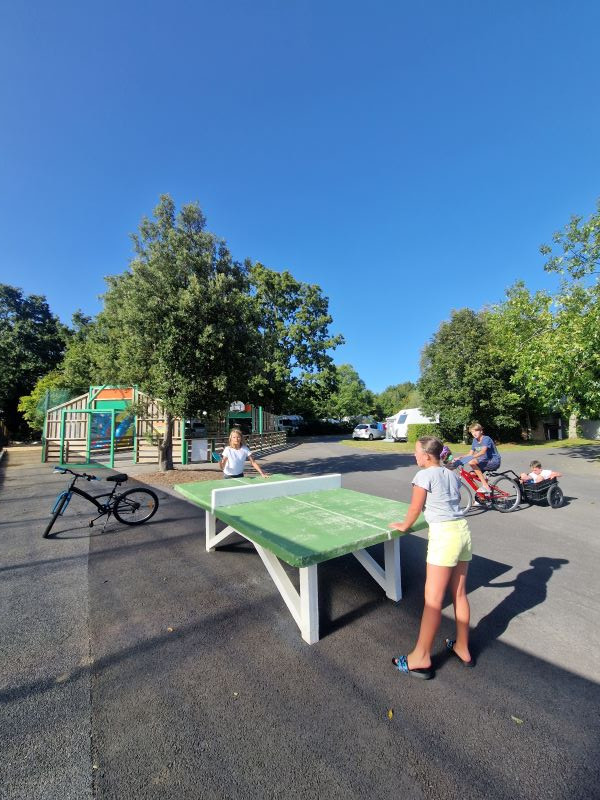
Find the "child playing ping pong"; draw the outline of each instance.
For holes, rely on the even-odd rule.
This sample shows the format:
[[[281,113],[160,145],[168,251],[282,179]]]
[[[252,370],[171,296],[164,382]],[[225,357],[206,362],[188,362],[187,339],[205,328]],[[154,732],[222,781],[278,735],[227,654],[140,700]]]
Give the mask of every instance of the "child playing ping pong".
[[[455,655],[465,667],[474,667],[468,644],[470,609],[466,591],[466,578],[471,555],[471,533],[460,506],[460,479],[458,475],[441,465],[440,460],[444,444],[434,436],[423,436],[416,441],[415,458],[420,469],[414,477],[411,502],[403,522],[391,523],[389,527],[405,532],[412,526],[425,506],[424,516],[429,525],[429,535],[425,592],[425,603],[417,643],[410,653],[392,658],[392,663],[401,673],[424,679],[433,677],[431,654],[434,639],[441,621],[441,611],[446,589],[450,587],[456,622],[456,639],[445,639],[446,649]]]
[[[246,460],[249,460],[251,464],[259,473],[264,478],[268,477],[255,460],[245,444],[241,430],[233,428],[230,433],[228,444],[223,450],[220,465],[226,479],[243,477]]]

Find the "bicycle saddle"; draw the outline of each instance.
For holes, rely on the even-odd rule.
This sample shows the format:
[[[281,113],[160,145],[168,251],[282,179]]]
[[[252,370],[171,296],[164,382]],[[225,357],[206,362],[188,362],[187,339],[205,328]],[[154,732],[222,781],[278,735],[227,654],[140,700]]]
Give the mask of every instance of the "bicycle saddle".
[[[124,482],[128,480],[128,475],[123,473],[118,473],[118,474],[110,476],[109,476],[104,480],[109,481],[120,483]]]

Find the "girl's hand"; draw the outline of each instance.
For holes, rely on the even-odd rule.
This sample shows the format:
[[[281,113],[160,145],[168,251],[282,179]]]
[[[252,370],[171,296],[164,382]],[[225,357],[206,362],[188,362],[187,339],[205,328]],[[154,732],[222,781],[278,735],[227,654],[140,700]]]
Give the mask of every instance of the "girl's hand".
[[[407,526],[405,522],[394,522],[396,523],[391,523],[387,526],[391,529],[394,529],[403,532],[405,532],[410,529],[410,526]]]

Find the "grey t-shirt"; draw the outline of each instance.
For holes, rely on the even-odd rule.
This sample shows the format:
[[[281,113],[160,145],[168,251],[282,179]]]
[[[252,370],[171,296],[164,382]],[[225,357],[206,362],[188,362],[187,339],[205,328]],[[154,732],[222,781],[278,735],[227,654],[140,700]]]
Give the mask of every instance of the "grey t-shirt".
[[[463,518],[464,514],[460,507],[460,476],[444,467],[429,467],[419,471],[412,480],[413,485],[423,488],[427,491],[426,505],[424,512],[425,519],[429,523],[450,521]]]

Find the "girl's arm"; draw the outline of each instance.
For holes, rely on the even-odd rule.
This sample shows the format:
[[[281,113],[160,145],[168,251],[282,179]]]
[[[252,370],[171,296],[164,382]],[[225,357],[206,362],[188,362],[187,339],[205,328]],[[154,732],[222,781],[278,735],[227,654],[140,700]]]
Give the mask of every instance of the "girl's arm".
[[[423,488],[418,486],[413,486],[411,501],[407,512],[405,518],[402,522],[392,523],[387,527],[404,532],[410,529],[417,519],[425,504],[427,491]]]
[[[261,468],[259,465],[252,456],[253,455],[249,455],[248,458],[251,464],[259,473],[263,478],[267,478],[268,476]]]

